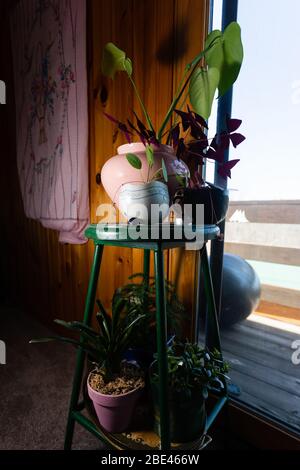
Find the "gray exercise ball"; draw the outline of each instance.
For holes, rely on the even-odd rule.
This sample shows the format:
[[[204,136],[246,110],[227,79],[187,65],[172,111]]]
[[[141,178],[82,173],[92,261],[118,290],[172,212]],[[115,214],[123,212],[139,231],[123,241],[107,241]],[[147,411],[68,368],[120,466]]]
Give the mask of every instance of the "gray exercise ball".
[[[257,307],[259,303],[261,292],[261,287],[259,277],[251,265],[241,257],[230,254],[224,254],[223,265],[223,277],[222,296],[220,322],[220,328],[227,328],[236,323],[247,318]]]

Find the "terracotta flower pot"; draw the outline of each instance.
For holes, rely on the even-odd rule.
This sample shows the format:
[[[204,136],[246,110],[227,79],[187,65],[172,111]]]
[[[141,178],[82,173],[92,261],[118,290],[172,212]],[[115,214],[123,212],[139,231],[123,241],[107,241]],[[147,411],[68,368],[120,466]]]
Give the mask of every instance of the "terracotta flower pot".
[[[87,382],[88,394],[92,402],[100,424],[106,431],[117,433],[125,431],[129,427],[135,406],[143,391],[143,388],[139,388],[127,393],[120,395],[109,395],[98,392],[91,387],[89,383],[91,372],[88,377]]]
[[[137,143],[125,144],[118,147],[118,155],[112,157],[103,165],[101,173],[101,180],[105,190],[108,195],[113,202],[119,209],[119,194],[122,186],[128,183],[143,183],[147,181],[148,169],[147,159],[144,144],[140,142]],[[164,159],[168,175],[168,187],[171,201],[178,187],[178,182],[175,175],[185,176],[190,174],[188,168],[181,160],[178,160],[171,146],[161,144],[159,147],[153,146],[154,152],[154,163],[150,172],[150,179],[155,172],[161,168],[161,160]],[[126,153],[136,153],[142,162],[142,166],[141,170],[137,170],[130,165],[126,158]]]

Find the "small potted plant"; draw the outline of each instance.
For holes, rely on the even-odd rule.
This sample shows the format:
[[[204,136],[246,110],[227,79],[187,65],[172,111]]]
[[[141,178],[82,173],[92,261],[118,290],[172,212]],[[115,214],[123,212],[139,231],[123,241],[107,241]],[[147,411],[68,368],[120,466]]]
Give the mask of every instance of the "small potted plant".
[[[222,360],[219,351],[210,352],[205,348],[201,348],[198,344],[194,344],[187,342],[181,342],[175,339],[169,347],[167,351],[168,359],[168,390],[171,442],[189,442],[201,437],[205,430],[206,418],[205,401],[208,396],[209,389],[223,389],[228,369],[228,365]],[[154,407],[155,425],[155,429],[159,434],[159,404],[157,363],[155,360],[150,367],[150,377]]]
[[[55,322],[80,335],[79,341],[72,338],[57,336],[32,340],[31,343],[52,341],[56,340],[72,344],[83,349],[95,367],[88,375],[87,386],[89,396],[93,403],[100,425],[109,432],[122,432],[127,429],[130,424],[134,408],[145,386],[144,371],[135,365],[123,360],[124,353],[128,348],[135,332],[144,315],[137,316],[129,324],[124,317],[124,302],[119,298],[113,305],[111,318],[107,313],[99,300],[97,300],[99,311],[96,316],[99,326],[99,332],[80,322],[66,322],[59,319]]]
[[[133,66],[131,61],[124,52],[112,43],[107,43],[104,48],[102,62],[102,73],[107,77],[114,78],[116,72],[122,72],[126,74],[134,90],[146,123],[145,125],[134,112],[136,124],[129,118],[125,124],[107,113],[103,113],[115,124],[117,131],[123,132],[128,143],[118,148],[118,154],[108,160],[102,168],[101,179],[106,191],[114,203],[120,208],[120,195],[121,191],[134,191],[133,185],[139,185],[136,191],[142,191],[142,185],[147,185],[151,189],[152,179],[162,178],[159,183],[163,184],[163,177],[168,186],[171,202],[179,185],[179,181],[189,181],[189,170],[181,157],[184,139],[179,137],[178,113],[185,105],[188,98],[194,111],[194,117],[202,131],[206,127],[206,122],[211,112],[212,103],[217,89],[220,96],[224,95],[238,77],[243,58],[243,51],[240,28],[237,22],[231,22],[224,31],[214,30],[207,37],[204,50],[197,55],[185,68],[183,76],[168,110],[158,130],[155,130],[152,121],[140,95],[133,77]],[[150,195],[146,202],[147,208],[152,204]],[[224,172],[230,170],[229,164],[225,164],[223,168]],[[133,136],[137,136],[140,142],[133,142]],[[180,144],[176,154],[173,150]],[[177,108],[177,118],[174,112]]]
[[[178,158],[185,160],[190,168],[191,174],[189,179],[179,178],[180,187],[174,197],[174,202],[179,203],[184,211],[184,205],[189,203],[192,207],[191,222],[196,223],[196,208],[198,203],[204,205],[204,224],[218,224],[226,217],[229,201],[228,190],[214,185],[205,181],[202,175],[202,169],[206,160],[211,160],[218,163],[218,173],[225,181],[227,177],[231,177],[231,169],[238,163],[239,159],[234,159],[224,162],[224,153],[229,147],[231,143],[235,148],[245,140],[244,136],[237,131],[243,121],[236,119],[231,119],[227,117],[225,130],[217,134],[210,140],[207,135],[207,125],[203,118],[193,111],[188,107],[186,112],[175,110],[182,121],[175,126],[172,136],[172,140],[177,153]]]

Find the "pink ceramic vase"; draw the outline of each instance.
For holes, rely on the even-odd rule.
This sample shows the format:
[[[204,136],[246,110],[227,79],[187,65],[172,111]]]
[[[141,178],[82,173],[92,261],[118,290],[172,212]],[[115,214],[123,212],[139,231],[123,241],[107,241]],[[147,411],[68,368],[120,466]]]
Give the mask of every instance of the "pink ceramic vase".
[[[118,154],[110,158],[104,165],[101,172],[101,180],[105,190],[115,205],[119,208],[119,193],[122,186],[128,183],[140,183],[147,182],[148,168],[146,153],[144,144],[140,142],[137,143],[125,144],[118,147]],[[150,171],[150,181],[153,174],[161,168],[161,160],[164,159],[168,175],[168,187],[171,202],[179,184],[175,176],[188,176],[189,172],[188,168],[182,160],[178,160],[171,146],[161,144],[159,147],[153,146],[154,154],[154,163]],[[137,170],[130,165],[126,158],[126,153],[133,153],[139,156],[142,163],[142,170]]]

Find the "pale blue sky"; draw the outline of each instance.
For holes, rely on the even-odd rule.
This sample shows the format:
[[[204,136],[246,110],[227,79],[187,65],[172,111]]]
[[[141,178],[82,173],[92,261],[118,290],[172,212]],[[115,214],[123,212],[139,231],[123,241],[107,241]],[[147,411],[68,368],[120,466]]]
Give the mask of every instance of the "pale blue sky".
[[[248,138],[237,150],[233,150],[230,158],[240,158],[241,162],[232,170],[232,178],[228,185],[232,189],[231,200],[241,200],[300,199],[300,70],[300,0],[239,0],[238,19],[242,29],[242,36],[244,47],[244,61],[240,75],[234,89],[233,107],[232,116],[243,119],[241,131]],[[221,0],[215,0],[215,9],[214,28],[220,28],[220,10]]]

